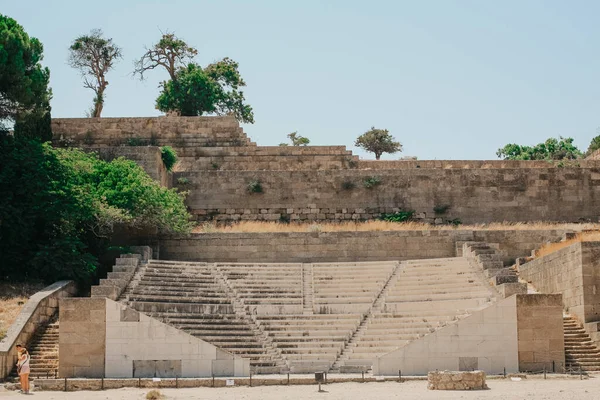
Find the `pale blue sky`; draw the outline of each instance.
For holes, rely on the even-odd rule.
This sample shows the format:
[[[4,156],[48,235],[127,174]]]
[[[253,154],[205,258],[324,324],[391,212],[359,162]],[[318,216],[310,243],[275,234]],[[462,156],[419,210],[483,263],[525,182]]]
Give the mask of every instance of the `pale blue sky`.
[[[503,1],[348,1],[183,1],[104,0],[99,2],[31,0],[25,1],[1,0],[0,12],[16,19],[29,34],[40,39],[45,47],[44,64],[50,67],[54,117],[82,117],[91,104],[92,92],[83,88],[78,73],[67,65],[68,46],[75,37],[98,27],[123,48],[124,58],[110,74],[103,117],[160,115],[154,107],[158,83],[167,77],[166,71],[153,71],[143,83],[129,76],[135,58],[160,37],[159,29],[173,31],[199,50],[198,61],[203,65],[227,56],[240,63],[240,70],[247,83],[246,99],[254,107],[256,123],[243,128],[258,145],[275,145],[284,140],[287,133],[297,131],[317,145],[343,144],[368,159],[373,157],[353,148],[354,139],[372,126],[388,129],[404,146],[404,153],[382,157],[390,160],[413,155],[423,159],[494,159],[497,148],[511,141],[531,145],[551,136],[572,136],[579,147],[585,150],[600,123],[600,24],[600,1]]]

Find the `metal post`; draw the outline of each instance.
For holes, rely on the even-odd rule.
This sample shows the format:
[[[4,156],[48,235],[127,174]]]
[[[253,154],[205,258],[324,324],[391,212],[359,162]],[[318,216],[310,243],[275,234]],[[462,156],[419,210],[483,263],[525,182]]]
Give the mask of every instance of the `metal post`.
[[[213,373],[212,378],[212,386],[214,389],[215,385],[215,377]]]
[[[141,378],[138,378],[138,388],[141,388]]]
[[[101,378],[101,390],[104,390],[104,378]]]
[[[327,384],[327,372],[325,372],[324,375],[324,383]]]
[[[252,387],[252,372],[250,372],[249,381],[249,386]]]
[[[287,385],[291,384],[290,383],[290,375],[288,371],[287,376]]]
[[[505,379],[506,377],[506,367],[504,367],[503,371],[503,375]]]
[[[403,382],[402,381],[402,377],[401,370],[399,370],[399,383]]]
[[[362,371],[362,382],[364,382],[364,371]]]
[[[176,388],[180,388],[178,386],[178,377],[176,374],[175,384],[176,382]]]
[[[67,392],[67,379],[65,376],[64,381],[64,391]]]
[[[546,379],[546,368],[544,365],[544,372],[543,370],[544,375],[544,379]]]
[[[557,372],[555,370],[555,362],[553,359],[552,364],[552,371],[553,373]]]

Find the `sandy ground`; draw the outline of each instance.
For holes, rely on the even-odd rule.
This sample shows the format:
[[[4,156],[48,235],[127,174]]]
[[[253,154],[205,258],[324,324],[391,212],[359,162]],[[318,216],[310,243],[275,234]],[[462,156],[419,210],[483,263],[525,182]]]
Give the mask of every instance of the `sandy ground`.
[[[327,384],[323,386],[325,393],[317,393],[317,385],[251,387],[172,389],[161,389],[166,399],[239,400],[292,400],[315,399],[340,400],[353,399],[369,400],[374,399],[416,399],[420,400],[459,399],[548,400],[552,399],[571,400],[600,399],[600,375],[584,380],[566,379],[528,379],[517,382],[501,380],[488,380],[489,391],[428,391],[426,381],[416,381],[400,383],[389,382]],[[41,400],[68,399],[103,400],[109,399],[122,400],[143,400],[149,389],[127,389],[89,392],[37,392],[25,397]],[[20,399],[23,395],[16,392],[0,391],[0,398]]]

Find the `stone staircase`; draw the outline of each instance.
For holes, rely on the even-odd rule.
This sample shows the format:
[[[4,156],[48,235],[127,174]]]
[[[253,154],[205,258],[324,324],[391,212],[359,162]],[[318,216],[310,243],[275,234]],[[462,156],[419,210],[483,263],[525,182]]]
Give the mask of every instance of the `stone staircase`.
[[[473,311],[487,307],[496,300],[495,294],[491,289],[478,269],[470,265],[464,258],[457,258],[422,260],[402,262],[402,266],[381,293],[381,298],[376,301],[372,309],[372,315],[365,319],[364,324],[355,334],[336,367],[342,372],[356,372],[370,368],[375,357],[380,356],[468,315]]]
[[[314,295],[313,288],[314,284],[313,279],[313,268],[312,264],[303,264],[302,277],[303,311],[303,315],[312,315],[314,312]]]
[[[174,262],[151,260],[140,272],[138,279],[134,278],[127,287],[121,301],[136,310],[149,315],[234,354],[250,359],[253,373],[279,373],[282,362],[276,358],[276,353],[265,344],[265,339],[253,322],[244,316],[243,306],[235,301],[234,297],[223,284],[211,265],[204,263]]]
[[[364,333],[374,314],[380,312],[386,294],[390,287],[394,285],[397,280],[398,274],[402,264],[398,263],[389,276],[386,282],[377,296],[374,301],[369,312],[364,315],[359,325],[350,338],[338,356],[331,368],[331,372],[361,372],[367,370],[372,366],[369,365],[346,365],[354,348],[356,347],[360,338],[364,336]]]
[[[496,289],[502,298],[508,297],[514,294],[518,294],[527,293],[527,284],[519,282],[516,266],[508,267],[504,266],[502,254],[498,249],[499,243],[471,242],[464,242],[462,245],[462,256],[468,260],[471,265],[482,269],[485,276]]]
[[[600,350],[592,341],[590,337],[581,324],[573,316],[565,316],[563,320],[566,370],[575,372],[580,370],[588,372],[595,371],[600,371]]]
[[[59,328],[58,315],[52,318],[50,323],[45,326],[41,327],[34,337],[27,346],[31,356],[30,363],[30,367],[31,371],[30,376],[33,378],[54,378],[58,373]],[[16,377],[16,368],[14,373]]]

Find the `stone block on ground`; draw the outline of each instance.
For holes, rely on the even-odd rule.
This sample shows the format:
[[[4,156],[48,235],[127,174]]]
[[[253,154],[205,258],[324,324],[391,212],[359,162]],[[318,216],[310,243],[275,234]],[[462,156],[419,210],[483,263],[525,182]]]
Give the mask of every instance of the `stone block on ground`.
[[[486,382],[486,375],[484,371],[437,371],[428,373],[428,389],[433,390],[481,390],[488,389]]]

